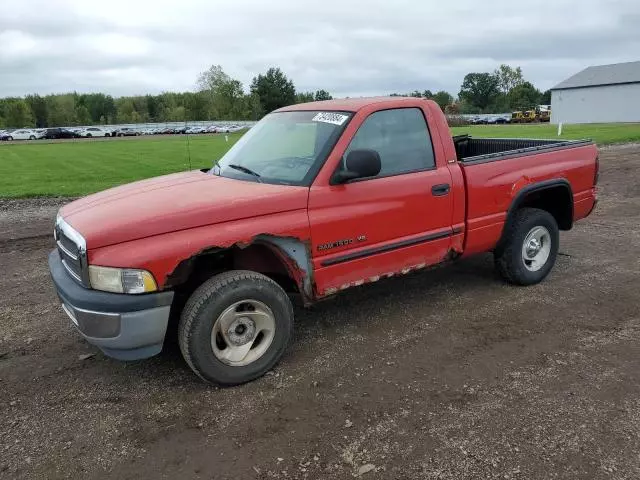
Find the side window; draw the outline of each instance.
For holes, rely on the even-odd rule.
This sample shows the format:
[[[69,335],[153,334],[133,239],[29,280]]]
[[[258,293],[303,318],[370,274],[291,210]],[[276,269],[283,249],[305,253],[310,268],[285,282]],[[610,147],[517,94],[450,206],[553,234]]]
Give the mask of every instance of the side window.
[[[425,119],[421,110],[417,108],[403,108],[376,112],[370,115],[363,123],[355,135],[345,153],[344,159],[351,150],[358,149],[373,149],[379,153],[381,160],[381,171],[378,177],[401,174],[413,171],[430,169],[435,167],[435,160],[430,136]]]

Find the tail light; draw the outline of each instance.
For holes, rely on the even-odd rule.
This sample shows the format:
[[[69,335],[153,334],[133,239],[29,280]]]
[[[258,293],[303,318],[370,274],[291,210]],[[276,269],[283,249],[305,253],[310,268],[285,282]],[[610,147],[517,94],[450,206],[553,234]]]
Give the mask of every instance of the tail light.
[[[599,173],[600,167],[599,156],[596,156],[595,165],[594,185],[594,186],[597,185],[599,178]]]

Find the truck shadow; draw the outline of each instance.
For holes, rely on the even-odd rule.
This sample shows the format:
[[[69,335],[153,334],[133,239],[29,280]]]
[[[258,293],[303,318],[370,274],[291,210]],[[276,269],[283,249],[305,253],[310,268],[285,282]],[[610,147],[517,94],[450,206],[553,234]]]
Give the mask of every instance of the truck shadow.
[[[338,336],[343,329],[357,330],[364,334],[371,323],[373,317],[391,322],[398,320],[398,312],[409,310],[422,311],[426,316],[424,301],[428,297],[428,303],[439,309],[443,303],[454,302],[461,296],[476,295],[482,297],[484,292],[498,288],[509,288],[494,271],[492,254],[482,254],[471,258],[389,279],[348,289],[308,308],[298,305],[294,307],[296,323],[293,343],[284,357],[293,362],[301,349],[300,344],[307,345],[319,336],[327,337]],[[181,356],[177,341],[177,330],[174,324],[174,332],[168,333],[161,356],[164,366],[178,367],[188,370]]]

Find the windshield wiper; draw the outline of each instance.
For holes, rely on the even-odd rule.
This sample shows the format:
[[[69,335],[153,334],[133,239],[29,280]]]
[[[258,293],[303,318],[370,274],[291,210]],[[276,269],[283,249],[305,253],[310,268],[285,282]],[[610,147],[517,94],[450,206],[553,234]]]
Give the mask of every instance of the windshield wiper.
[[[254,171],[248,168],[241,165],[233,164],[228,164],[227,166],[236,170],[242,171],[242,172],[256,177],[258,182],[262,184],[261,175]]]

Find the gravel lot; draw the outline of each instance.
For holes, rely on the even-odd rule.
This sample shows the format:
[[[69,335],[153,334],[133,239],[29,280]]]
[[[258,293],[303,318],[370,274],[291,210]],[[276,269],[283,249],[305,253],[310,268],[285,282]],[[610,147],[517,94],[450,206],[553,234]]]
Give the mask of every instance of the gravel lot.
[[[0,478],[235,479],[304,478],[429,479],[636,479],[640,478],[640,297],[638,293],[640,236],[640,146],[603,149],[600,200],[596,213],[562,236],[561,255],[551,276],[541,285],[528,288],[507,287],[496,277],[488,254],[447,267],[355,290],[308,310],[298,310],[296,339],[284,361],[266,377],[245,386],[223,389],[205,386],[187,368],[174,344],[153,360],[124,364],[109,359],[79,338],[60,309],[48,277],[46,257],[53,244],[51,233],[56,209],[64,200],[0,201],[0,421]]]

